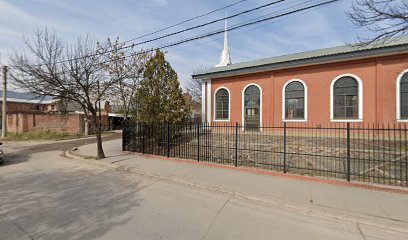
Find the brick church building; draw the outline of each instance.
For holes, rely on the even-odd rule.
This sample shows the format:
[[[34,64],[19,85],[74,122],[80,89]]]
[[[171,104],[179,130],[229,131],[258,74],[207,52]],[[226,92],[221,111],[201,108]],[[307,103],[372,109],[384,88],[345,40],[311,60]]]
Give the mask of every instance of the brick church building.
[[[215,67],[193,75],[193,78],[202,80],[202,121],[207,122],[225,122],[232,123],[239,122],[246,126],[260,126],[264,123],[298,122],[309,123],[357,122],[367,124],[397,123],[408,122],[408,38],[403,38],[379,45],[374,45],[361,47],[351,46],[342,46],[263,59],[235,64],[231,64],[231,59],[228,47],[226,30],[220,64]]]

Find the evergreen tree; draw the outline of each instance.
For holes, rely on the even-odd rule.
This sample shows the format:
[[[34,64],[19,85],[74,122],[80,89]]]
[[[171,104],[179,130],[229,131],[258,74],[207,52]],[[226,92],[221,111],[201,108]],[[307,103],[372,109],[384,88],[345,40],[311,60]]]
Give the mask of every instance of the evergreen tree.
[[[168,61],[165,60],[165,56],[163,52],[158,49],[155,54],[147,61],[145,68],[144,77],[141,81],[136,94],[135,104],[137,105],[137,118],[139,121],[148,123],[159,122],[180,123],[188,120],[190,116],[190,107],[183,95],[178,78],[177,74]]]

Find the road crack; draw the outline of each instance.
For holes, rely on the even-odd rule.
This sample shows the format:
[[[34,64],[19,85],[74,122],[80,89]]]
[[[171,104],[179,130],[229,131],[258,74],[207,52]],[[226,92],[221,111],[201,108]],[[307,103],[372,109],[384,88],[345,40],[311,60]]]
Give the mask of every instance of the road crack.
[[[367,240],[367,239],[362,230],[359,224],[360,223],[356,223],[356,226],[360,234],[363,239],[363,240]]]
[[[205,239],[212,228],[216,220],[222,211],[225,207],[230,201],[233,198],[234,194],[231,194],[230,196],[220,208],[217,212],[213,219],[212,220],[209,226],[204,234],[201,238],[201,239]]]

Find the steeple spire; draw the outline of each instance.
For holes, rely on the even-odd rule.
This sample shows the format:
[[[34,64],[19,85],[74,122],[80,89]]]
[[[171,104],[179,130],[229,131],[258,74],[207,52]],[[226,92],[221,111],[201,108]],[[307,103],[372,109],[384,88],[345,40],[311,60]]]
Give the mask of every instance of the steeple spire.
[[[220,59],[220,63],[215,67],[220,67],[230,65],[231,63],[231,57],[228,46],[228,30],[227,19],[225,19],[225,23],[224,38],[224,47],[221,54]],[[226,15],[227,17],[227,14]]]

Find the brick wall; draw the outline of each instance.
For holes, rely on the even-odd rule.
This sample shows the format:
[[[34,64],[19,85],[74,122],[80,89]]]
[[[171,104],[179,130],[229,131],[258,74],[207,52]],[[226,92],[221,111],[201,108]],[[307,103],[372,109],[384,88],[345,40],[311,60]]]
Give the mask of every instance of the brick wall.
[[[84,133],[84,118],[82,114],[67,114],[69,115],[61,114],[27,113],[13,113],[8,115],[7,124],[9,132],[21,132],[42,131],[49,130],[65,132],[72,133]]]
[[[261,117],[260,122],[282,124],[284,107],[283,102],[283,88],[288,81],[293,80],[301,80],[306,84],[307,90],[307,123],[327,123],[334,122],[331,118],[330,110],[331,98],[331,84],[337,77],[345,74],[354,75],[361,79],[362,85],[362,123],[397,123],[396,108],[396,82],[399,75],[408,68],[408,54],[404,55],[381,57],[335,63],[331,63],[305,67],[298,67],[289,69],[277,70],[267,72],[233,76],[234,77],[215,78],[211,80],[211,93],[207,93],[207,101],[211,98],[211,104],[210,109],[206,109],[206,113],[211,113],[211,121],[214,121],[214,106],[215,102],[214,95],[217,89],[222,88],[227,88],[230,92],[230,118],[229,123],[244,122],[243,105],[243,94],[247,86],[256,84],[261,89]]]

